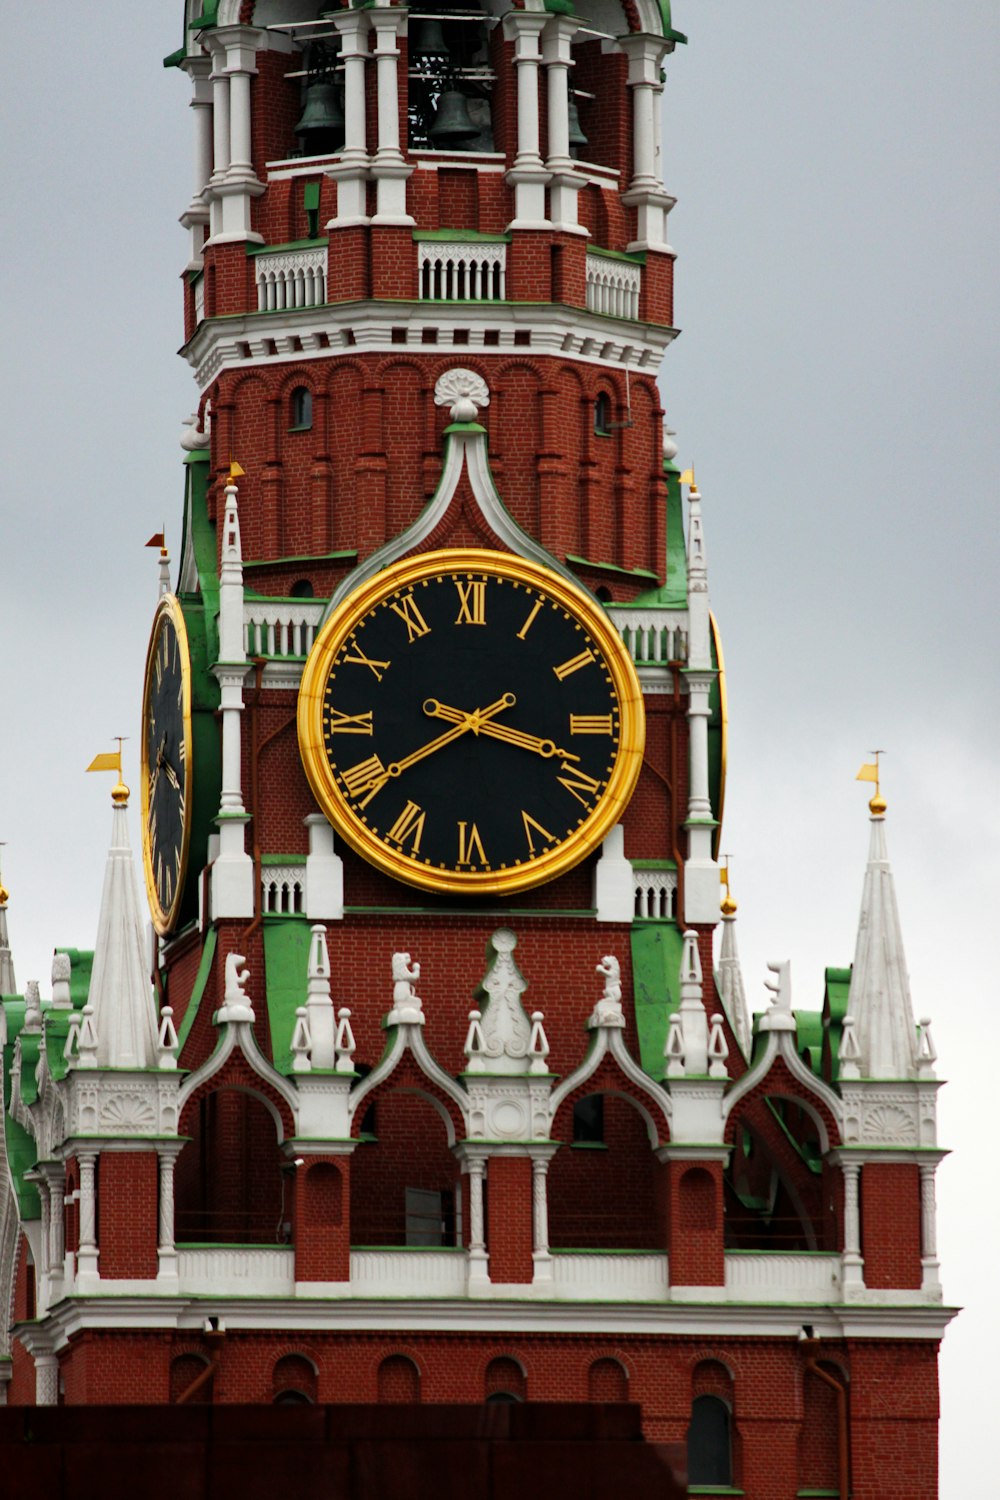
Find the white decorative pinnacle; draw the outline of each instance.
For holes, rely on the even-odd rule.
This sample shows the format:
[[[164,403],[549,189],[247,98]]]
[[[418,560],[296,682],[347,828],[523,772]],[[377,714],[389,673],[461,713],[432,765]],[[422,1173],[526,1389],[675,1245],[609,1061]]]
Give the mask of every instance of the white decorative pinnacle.
[[[719,993],[727,1016],[744,1056],[749,1059],[751,1036],[742,970],[737,947],[735,913],[724,911],[722,915],[722,934],[718,970]]]
[[[95,1022],[94,1006],[89,1002],[84,1005],[78,1032],[76,1036],[76,1046],[77,1066],[84,1069],[96,1069],[98,1065],[98,1038]]]
[[[308,1019],[307,1006],[301,1006],[296,1009],[296,1021],[291,1040],[290,1049],[293,1055],[293,1071],[297,1073],[311,1071],[310,1051],[312,1046],[312,1039]]]
[[[24,1034],[36,1034],[42,1030],[42,1016],[38,981],[30,980],[26,982],[24,997],[25,1009],[22,1030]]]
[[[719,1012],[714,1012],[710,1018],[710,1030],[708,1044],[709,1076],[715,1078],[725,1078],[729,1075],[725,1064],[729,1054],[729,1047],[725,1037],[723,1017]]]
[[[892,875],[887,853],[884,815],[878,812],[871,817],[871,836],[848,1000],[848,1007],[857,1027],[860,1076],[875,1079],[910,1079],[917,1073],[917,1034],[912,1011],[908,975]]]
[[[443,373],[436,382],[434,394],[435,404],[449,407],[452,421],[458,423],[471,423],[477,420],[480,409],[489,405],[489,389],[482,377],[472,370],[461,368],[454,368]]]
[[[177,1054],[179,1047],[179,1039],[173,1020],[173,1007],[168,1005],[162,1008],[160,1015],[160,1023],[158,1035],[158,1067],[162,1070],[177,1069]]]
[[[529,1055],[531,1059],[529,1066],[529,1074],[548,1074],[547,1059],[550,1049],[543,1025],[544,1016],[542,1011],[534,1011],[531,1016],[531,1031],[529,1041]]]
[[[517,942],[514,933],[507,929],[500,929],[491,934],[490,945],[493,955],[490,966],[479,988],[479,994],[487,997],[481,1008],[482,1057],[489,1060],[489,1071],[507,1073],[522,1073],[528,1070],[532,1025],[520,999],[528,986],[512,957]]]
[[[796,1027],[795,1019],[791,1012],[791,985],[790,960],[768,962],[767,967],[772,977],[765,977],[765,984],[771,995],[772,1008],[762,1016],[759,1024],[761,1031],[785,1031],[794,1032]]]
[[[387,1027],[406,1024],[423,1025],[425,1020],[421,1000],[416,993],[413,983],[419,979],[421,970],[419,962],[411,962],[410,952],[395,952],[392,957],[393,1006],[386,1019]]]
[[[925,1017],[920,1020],[918,1028],[917,1049],[918,1077],[932,1079],[936,1076],[934,1064],[937,1060],[937,1053],[931,1032],[931,1019]]]
[[[684,1037],[680,1015],[675,1011],[670,1015],[664,1051],[664,1055],[667,1060],[667,1078],[680,1078],[685,1077]]]
[[[684,1070],[687,1075],[703,1076],[708,1072],[708,1023],[703,1000],[703,975],[696,931],[689,930],[684,933],[684,944],[680,967],[680,1004],[677,1012],[682,1033]]]
[[[329,1070],[334,1068],[336,1059],[335,1040],[336,1024],[330,984],[331,968],[328,949],[326,927],[316,923],[312,928],[307,973],[307,1008],[311,1064],[313,1068]]]
[[[224,1003],[216,1015],[217,1024],[241,1022],[250,1023],[256,1021],[251,1002],[245,991],[245,986],[249,978],[249,971],[245,966],[246,961],[243,955],[231,953],[226,956]]]
[[[842,1032],[838,1053],[839,1075],[841,1081],[853,1080],[860,1077],[859,1061],[860,1055],[855,1021],[852,1015],[848,1014],[843,1017]]]
[[[624,1028],[625,1022],[622,1006],[622,988],[620,980],[620,962],[614,955],[605,955],[596,966],[596,972],[603,975],[605,979],[603,994],[591,1014],[588,1024],[590,1028],[605,1026]]]
[[[350,1023],[351,1010],[345,1006],[339,1010],[335,1041],[336,1061],[336,1072],[341,1073],[353,1073],[354,1069],[353,1057],[356,1049],[356,1043]]]
[[[103,1068],[144,1069],[159,1066],[158,1015],[148,968],[145,927],[140,911],[136,871],[130,847],[126,803],[119,803],[113,807],[112,839],[108,854],[88,998],[97,1040],[97,1065]],[[79,1039],[79,1063],[83,1067],[87,1044],[85,1020]]]
[[[708,590],[707,573],[707,560],[705,550],[701,510],[701,497],[697,486],[692,482],[688,493],[689,511],[687,571],[689,592],[704,593]]]

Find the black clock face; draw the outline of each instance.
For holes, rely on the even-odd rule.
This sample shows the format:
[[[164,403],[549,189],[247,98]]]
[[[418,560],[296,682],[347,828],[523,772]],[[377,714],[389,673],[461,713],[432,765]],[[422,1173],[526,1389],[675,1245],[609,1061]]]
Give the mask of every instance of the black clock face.
[[[162,933],[171,928],[180,903],[186,866],[188,837],[190,722],[189,679],[186,633],[177,601],[168,596],[161,603],[155,620],[147,660],[143,716],[142,790],[143,846],[147,890],[155,927]]]
[[[641,745],[641,703],[630,662],[602,611],[563,581],[519,559],[471,551],[430,555],[380,574],[359,608],[342,617],[332,639],[318,641],[323,660],[312,687],[319,733],[310,754],[302,742],[307,771],[335,823],[365,855],[401,878],[438,889],[514,889],[550,878],[579,861],[620,814],[637,774]]]

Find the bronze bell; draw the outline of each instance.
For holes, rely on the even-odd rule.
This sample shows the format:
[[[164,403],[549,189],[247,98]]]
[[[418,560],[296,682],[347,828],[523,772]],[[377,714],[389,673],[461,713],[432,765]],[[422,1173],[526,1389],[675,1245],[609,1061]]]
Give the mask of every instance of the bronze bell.
[[[303,112],[293,132],[303,138],[303,148],[306,154],[321,154],[339,149],[344,140],[345,118],[337,85],[325,77],[307,83]]]
[[[437,19],[425,19],[419,23],[411,50],[411,56],[413,60],[437,58],[448,55],[449,49],[445,39],[441,21]]]
[[[588,145],[588,139],[583,132],[580,124],[578,108],[575,100],[571,94],[568,104],[568,138],[571,157],[575,159],[579,158],[583,147]]]
[[[428,136],[435,146],[448,147],[458,147],[479,137],[480,130],[473,122],[468,111],[468,102],[466,96],[457,90],[446,90],[440,95],[434,120],[428,131]]]

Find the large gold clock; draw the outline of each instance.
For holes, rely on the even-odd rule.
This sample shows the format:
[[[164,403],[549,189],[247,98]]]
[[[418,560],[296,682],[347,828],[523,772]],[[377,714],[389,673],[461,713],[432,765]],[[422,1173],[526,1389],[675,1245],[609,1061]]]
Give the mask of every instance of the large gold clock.
[[[144,874],[153,926],[161,936],[170,932],[177,921],[183,896],[191,836],[192,712],[191,664],[187,630],[179,600],[167,594],[160,601],[153,622],[146,663],[142,716],[141,770],[142,778],[141,812]]]
[[[552,879],[584,859],[622,816],[638,778],[644,743],[642,693],[630,658],[607,615],[582,589],[540,565],[507,554],[481,549],[450,549],[417,556],[392,565],[359,586],[325,623],[305,666],[298,703],[298,735],[304,768],[318,802],[337,831],[372,864],[400,880],[437,892],[511,893]]]

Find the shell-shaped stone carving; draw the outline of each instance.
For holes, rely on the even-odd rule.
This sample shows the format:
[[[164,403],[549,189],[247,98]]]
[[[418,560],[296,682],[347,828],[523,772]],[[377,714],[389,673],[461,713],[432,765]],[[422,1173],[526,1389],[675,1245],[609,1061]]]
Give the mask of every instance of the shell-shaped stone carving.
[[[475,422],[480,409],[489,405],[489,388],[480,375],[469,369],[458,367],[444,372],[438,379],[435,386],[435,404],[450,406],[452,420],[456,422]]]
[[[124,1133],[140,1132],[151,1129],[155,1126],[156,1118],[155,1112],[149,1100],[138,1094],[132,1093],[123,1093],[110,1096],[104,1101],[101,1111],[101,1127]]]
[[[866,1114],[864,1132],[865,1140],[904,1145],[915,1143],[917,1136],[916,1123],[911,1113],[901,1107],[890,1104],[874,1105]]]

